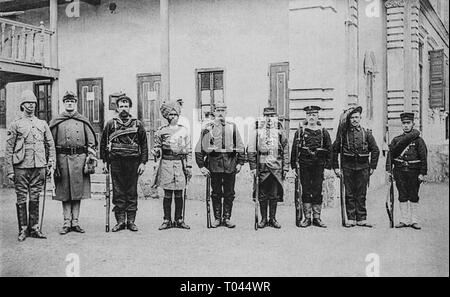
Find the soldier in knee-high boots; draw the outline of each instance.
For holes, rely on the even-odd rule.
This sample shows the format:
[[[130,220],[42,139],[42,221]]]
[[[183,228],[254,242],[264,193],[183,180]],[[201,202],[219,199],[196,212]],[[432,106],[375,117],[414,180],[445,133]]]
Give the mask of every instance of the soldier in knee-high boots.
[[[263,228],[267,226],[271,226],[278,229],[282,227],[276,218],[277,204],[283,201],[284,191],[283,184],[286,174],[289,170],[289,153],[288,140],[280,123],[278,122],[275,109],[272,107],[268,107],[263,110],[264,121],[258,122],[255,133],[251,136],[247,150],[248,154],[248,159],[252,175],[255,177],[259,173],[259,185],[255,185],[254,188],[259,187],[259,197],[256,197],[255,189],[253,195],[255,199],[259,199],[261,218],[258,228]]]

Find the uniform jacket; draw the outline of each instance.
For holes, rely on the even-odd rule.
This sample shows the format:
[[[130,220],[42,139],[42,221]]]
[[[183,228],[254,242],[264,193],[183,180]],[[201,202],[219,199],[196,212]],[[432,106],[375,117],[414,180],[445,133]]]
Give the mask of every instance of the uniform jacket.
[[[409,133],[404,133],[394,138],[389,145],[388,157],[386,161],[386,170],[390,171],[390,161],[395,168],[402,170],[418,170],[420,174],[427,175],[427,148],[425,142],[420,136],[420,132],[414,129]]]
[[[46,167],[48,163],[54,163],[55,157],[55,148],[53,139],[49,127],[45,121],[41,120],[34,116],[30,117],[22,116],[12,122],[7,133],[7,139],[5,155],[6,174],[14,173],[14,168],[41,168]]]
[[[100,158],[105,162],[109,162],[114,159],[111,155],[108,149],[110,135],[117,130],[124,130],[128,128],[137,127],[137,132],[132,135],[129,134],[120,136],[114,139],[113,142],[118,143],[130,144],[131,143],[137,143],[140,148],[140,153],[139,157],[140,163],[146,164],[148,160],[148,151],[147,136],[146,131],[141,121],[131,117],[125,121],[123,121],[117,117],[108,121],[102,133],[100,145]]]
[[[63,201],[78,200],[91,197],[90,174],[83,174],[84,165],[87,157],[87,153],[69,155],[65,154],[57,153],[57,158],[56,167],[59,173],[59,178],[55,180],[56,192],[55,200]],[[51,120],[50,127],[55,143],[56,148],[83,147],[87,148],[89,154],[96,155],[97,143],[94,131],[87,119],[77,112],[71,114],[64,112],[52,121]]]
[[[201,135],[199,141],[196,146],[195,153],[196,162],[199,168],[205,167],[213,173],[235,173],[237,164],[243,165],[245,161],[244,146],[239,132],[234,123],[221,121],[217,119],[209,124],[201,131]]]
[[[191,143],[188,129],[182,125],[177,125],[176,128],[171,128],[168,124],[158,129],[155,135],[155,144],[152,153],[156,156],[161,157],[160,163],[154,182],[153,186],[159,186],[164,189],[173,190],[183,190],[186,186],[186,178],[185,169],[191,167]]]
[[[249,144],[247,150],[250,169],[253,170],[257,168],[257,152],[259,152],[259,178],[261,183],[272,174],[283,187],[284,176],[285,172],[289,171],[289,167],[290,163],[289,158],[289,153],[288,140],[282,128],[270,128],[264,123],[262,123],[261,128],[250,134]],[[257,140],[259,144],[255,144]]]
[[[369,168],[376,169],[379,157],[379,149],[373,136],[370,130],[366,130],[360,126],[356,127],[350,127],[342,132],[342,144],[343,154],[340,155],[341,167],[345,169],[359,170]],[[339,132],[333,145],[333,168],[335,169],[339,167],[338,158],[341,148],[341,136]]]
[[[294,136],[291,153],[291,165],[292,169],[296,168],[297,161],[301,167],[302,164],[307,165],[318,165],[323,166],[328,169],[331,169],[332,141],[327,130],[323,128],[315,130],[306,127],[299,130],[297,130]],[[317,152],[318,147],[326,151]]]

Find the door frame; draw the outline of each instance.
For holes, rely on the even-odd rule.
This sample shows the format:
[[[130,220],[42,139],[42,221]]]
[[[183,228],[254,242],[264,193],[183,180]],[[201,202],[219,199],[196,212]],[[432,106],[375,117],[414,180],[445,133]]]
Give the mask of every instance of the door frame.
[[[89,81],[100,80],[101,84],[101,99],[99,103],[99,117],[100,115],[102,121],[100,121],[100,122],[102,129],[104,128],[106,121],[105,122],[104,103],[104,81],[103,77],[92,77],[90,78],[82,78],[76,79],[76,87],[77,101],[77,108],[79,113],[82,114],[82,109],[80,109],[80,105],[81,99],[80,101],[79,86],[79,82],[82,81]]]
[[[268,106],[272,106],[271,103],[272,86],[271,81],[271,71],[272,67],[283,66],[287,66],[286,83],[286,100],[284,110],[285,108],[285,115],[283,115],[282,121],[284,125],[283,129],[284,128],[288,132],[290,128],[290,95],[289,83],[290,71],[290,65],[288,61],[285,62],[283,62],[269,63],[268,69],[269,85],[269,90],[268,103],[267,101]],[[277,102],[276,111],[278,116],[281,117],[278,113],[278,100]]]

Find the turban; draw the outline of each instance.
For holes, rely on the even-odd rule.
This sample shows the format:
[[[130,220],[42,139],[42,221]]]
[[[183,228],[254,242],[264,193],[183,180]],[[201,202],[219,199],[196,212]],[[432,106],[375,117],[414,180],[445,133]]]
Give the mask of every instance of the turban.
[[[161,114],[165,119],[168,119],[169,114],[174,111],[175,111],[179,116],[181,112],[181,108],[180,105],[176,102],[172,102],[168,103],[163,103],[160,108]]]

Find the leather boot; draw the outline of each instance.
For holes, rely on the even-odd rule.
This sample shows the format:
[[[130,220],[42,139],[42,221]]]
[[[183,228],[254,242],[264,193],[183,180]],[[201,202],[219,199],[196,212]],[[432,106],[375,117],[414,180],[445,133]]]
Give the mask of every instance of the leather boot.
[[[23,241],[26,239],[28,231],[27,212],[27,210],[26,203],[22,203],[20,204],[16,204],[18,221],[19,228],[18,241]]]
[[[277,222],[276,217],[277,203],[279,202],[276,200],[270,200],[269,203],[269,225],[273,227],[278,229],[281,228],[281,225]]]
[[[115,216],[117,223],[112,229],[111,231],[114,232],[121,231],[119,230],[124,230],[126,226],[125,225],[125,212],[123,211],[117,210],[113,213],[115,213]]]
[[[303,221],[300,223],[300,227],[305,228],[311,226],[312,222],[311,222],[312,204],[310,203],[303,203],[303,210],[304,216],[305,216]]]
[[[40,231],[39,226],[39,201],[30,201],[29,204],[29,217],[30,233],[30,237],[44,239],[46,239],[46,236]]]
[[[261,219],[260,223],[258,223],[258,228],[265,228],[267,225],[268,227],[268,221],[267,217],[268,209],[267,211],[268,205],[268,201],[266,200],[262,201],[260,201],[260,205]]]
[[[127,214],[127,229],[134,232],[138,231],[138,229],[135,223],[136,211],[128,211]]]
[[[233,203],[232,201],[224,201],[224,206],[223,225],[229,228],[234,228],[236,225],[230,220],[232,211],[232,207]]]
[[[185,223],[183,219],[180,219],[175,222],[175,226],[178,228],[185,229],[190,229],[190,226],[186,224]]]
[[[171,228],[171,224],[172,225],[170,220],[164,219],[162,224],[159,228],[159,230],[165,230]]]
[[[212,202],[214,215],[215,219],[213,223],[212,221],[211,227],[213,228],[216,228],[220,226],[222,222],[222,204],[221,199],[217,199],[219,200],[213,200]]]
[[[321,214],[321,204],[314,204],[312,205],[313,215],[313,225],[319,227],[323,228],[327,228],[327,226],[322,222],[320,218]]]

